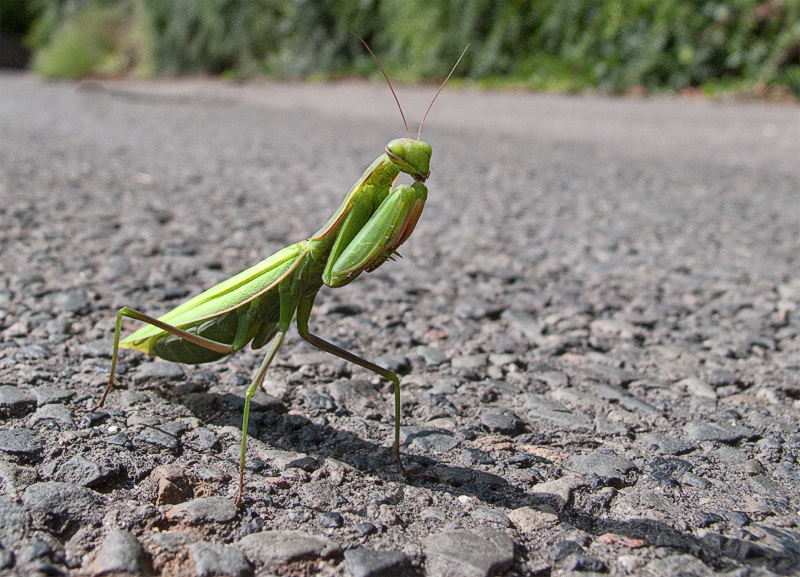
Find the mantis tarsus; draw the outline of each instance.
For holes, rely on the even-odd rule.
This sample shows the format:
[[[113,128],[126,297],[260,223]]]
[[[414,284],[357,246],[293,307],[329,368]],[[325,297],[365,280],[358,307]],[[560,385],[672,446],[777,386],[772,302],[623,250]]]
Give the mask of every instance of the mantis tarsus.
[[[157,319],[125,306],[117,312],[109,381],[96,408],[102,407],[114,383],[119,347],[131,348],[174,362],[196,364],[214,361],[243,348],[249,343],[256,350],[268,344],[266,356],[246,392],[242,428],[237,504],[242,503],[247,433],[251,399],[257,391],[293,320],[301,337],[315,347],[365,368],[391,381],[394,386],[395,409],[394,452],[400,472],[407,476],[400,454],[400,381],[396,374],[318,337],[309,331],[309,320],[316,295],[323,285],[335,288],[349,284],[363,272],[373,271],[396,254],[396,250],[412,233],[424,207],[428,191],[424,184],[430,174],[431,145],[420,140],[422,127],[433,104],[465,53],[465,49],[432,100],[422,120],[416,139],[411,138],[407,121],[388,77],[369,46],[362,40],[378,64],[398,105],[408,137],[392,140],[353,186],[336,212],[323,227],[308,239],[284,248],[256,265],[209,289]],[[145,322],[146,326],[120,340],[123,316]],[[414,184],[393,186],[401,171],[414,178]]]

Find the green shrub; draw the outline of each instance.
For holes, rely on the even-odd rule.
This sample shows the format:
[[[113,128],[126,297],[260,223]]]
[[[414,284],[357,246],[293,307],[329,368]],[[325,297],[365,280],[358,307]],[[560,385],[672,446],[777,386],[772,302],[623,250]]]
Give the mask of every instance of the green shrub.
[[[103,75],[116,75],[122,73],[134,73],[142,75],[151,75],[157,72],[152,60],[150,33],[143,25],[143,19],[139,16],[141,5],[132,1],[125,2],[97,0],[71,3],[50,1],[42,3],[40,17],[28,36],[28,44],[35,52],[33,63],[34,70],[46,78],[76,78],[90,74]]]
[[[623,91],[641,87],[649,91],[674,90],[707,85],[751,87],[764,84],[789,86],[797,95],[800,64],[800,0],[419,0],[71,0],[38,0],[44,7],[32,39],[49,62],[60,63],[45,69],[57,72],[61,67],[97,73],[109,67],[108,54],[117,55],[116,68],[143,70],[138,62],[147,61],[154,72],[170,74],[224,73],[228,75],[269,74],[283,78],[332,77],[350,73],[375,74],[377,69],[351,33],[355,32],[366,38],[393,77],[411,82],[444,78],[467,42],[473,44],[456,74],[488,84],[517,84],[541,89]],[[86,42],[75,40],[75,30],[87,25],[92,37]],[[133,64],[119,57],[135,52]],[[93,24],[83,19],[87,9],[93,16]],[[131,41],[131,29],[140,31],[137,41]],[[64,7],[78,4],[79,9],[70,13]]]

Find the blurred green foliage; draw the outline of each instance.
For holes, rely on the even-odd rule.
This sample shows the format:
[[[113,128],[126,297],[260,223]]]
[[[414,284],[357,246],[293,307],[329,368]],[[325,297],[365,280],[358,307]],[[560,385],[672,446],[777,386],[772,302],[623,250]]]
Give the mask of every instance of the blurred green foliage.
[[[39,15],[27,37],[27,44],[34,53],[33,66],[35,71],[45,77],[56,78],[60,77],[75,78],[91,74],[102,75],[115,75],[131,73],[147,76],[159,73],[153,58],[152,31],[147,29],[141,2],[137,0],[94,0],[86,2],[66,0],[33,0]]]
[[[28,39],[36,54],[35,66],[43,75],[60,76],[130,72],[145,74],[223,74],[233,76],[268,74],[284,78],[327,78],[350,74],[375,74],[375,67],[352,33],[362,35],[376,51],[390,75],[409,82],[443,78],[467,43],[472,45],[456,75],[490,85],[517,85],[549,90],[578,91],[593,89],[610,92],[679,90],[700,86],[709,92],[748,91],[783,86],[800,96],[800,0],[277,0],[33,0],[37,8],[38,20]]]

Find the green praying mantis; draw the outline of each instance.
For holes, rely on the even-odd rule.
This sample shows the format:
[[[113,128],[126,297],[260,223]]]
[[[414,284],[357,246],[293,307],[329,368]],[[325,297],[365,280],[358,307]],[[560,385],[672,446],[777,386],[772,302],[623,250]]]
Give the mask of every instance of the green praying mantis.
[[[236,505],[242,504],[247,432],[251,400],[260,386],[294,319],[300,336],[314,347],[356,364],[389,380],[394,386],[394,453],[400,472],[408,478],[400,453],[400,424],[401,414],[400,381],[396,374],[314,335],[309,331],[309,320],[317,293],[324,285],[335,289],[349,284],[363,272],[371,272],[398,254],[397,250],[411,235],[423,210],[427,196],[425,182],[430,174],[431,145],[420,140],[423,125],[435,101],[466,52],[468,45],[436,93],[422,119],[416,139],[412,138],[398,98],[385,71],[369,46],[361,39],[383,73],[398,107],[408,136],[390,141],[381,155],[365,170],[329,221],[311,237],[283,249],[250,268],[192,298],[158,319],[128,307],[121,308],[117,313],[109,381],[96,408],[101,408],[114,384],[119,348],[130,348],[174,362],[193,364],[211,362],[244,348],[249,342],[254,350],[268,345],[266,354],[246,393],[243,414]],[[124,316],[148,324],[121,340],[122,321]],[[411,176],[415,182],[394,186],[401,171]]]

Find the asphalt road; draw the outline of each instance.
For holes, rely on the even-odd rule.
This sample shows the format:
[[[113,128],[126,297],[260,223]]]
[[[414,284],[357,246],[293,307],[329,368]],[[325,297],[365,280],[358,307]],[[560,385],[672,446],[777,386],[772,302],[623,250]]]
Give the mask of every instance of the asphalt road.
[[[25,74],[0,74],[0,444],[1,507],[9,523],[0,526],[0,574],[42,569],[100,574],[108,569],[194,576],[206,571],[380,575],[381,563],[429,575],[624,574],[769,575],[800,571],[800,418],[800,107],[782,104],[661,98],[639,100],[444,89],[425,124],[423,136],[434,148],[427,209],[398,260],[340,290],[322,290],[312,322],[315,331],[404,375],[403,451],[411,467],[430,476],[408,483],[391,468],[391,392],[378,378],[310,349],[291,335],[270,373],[254,422],[244,510],[232,508],[242,392],[261,358],[255,350],[198,368],[151,362],[132,351],[122,355],[120,384],[102,413],[90,413],[107,377],[115,311],[126,304],[156,315],[320,228],[352,184],[388,141],[405,133],[387,88],[378,84],[226,84],[210,80],[47,83]],[[399,88],[413,132],[436,88]],[[302,539],[315,543],[304,556],[283,549]],[[264,558],[265,538],[283,543],[276,557]]]

